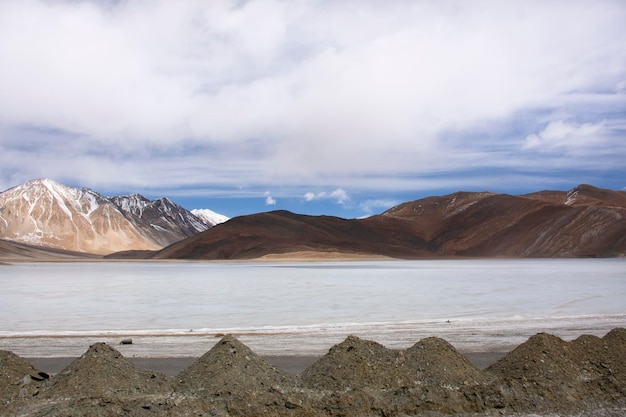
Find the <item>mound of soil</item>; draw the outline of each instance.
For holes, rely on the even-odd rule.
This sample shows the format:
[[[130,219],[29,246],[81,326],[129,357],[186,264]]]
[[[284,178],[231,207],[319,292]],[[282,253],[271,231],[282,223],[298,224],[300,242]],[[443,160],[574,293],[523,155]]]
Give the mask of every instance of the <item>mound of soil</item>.
[[[602,339],[607,343],[609,348],[613,353],[614,356],[624,357],[623,356],[626,352],[626,328],[615,328],[605,335]]]
[[[328,353],[300,374],[300,384],[306,388],[340,391],[361,388],[387,389],[401,387],[411,383],[408,375],[404,370],[404,352],[390,350],[376,342],[363,340],[355,336],[349,336],[346,340],[330,349]]]
[[[594,336],[584,335],[571,342],[567,342],[555,336],[543,333],[533,336],[486,370],[502,378],[504,383],[497,387],[496,403],[514,404],[523,408],[575,410],[581,404],[592,402],[603,403],[624,400],[626,396],[624,366],[625,352],[619,348],[624,346],[624,333],[622,329],[613,331],[602,339]]]
[[[232,336],[225,336],[209,351],[174,379],[136,367],[116,350],[104,344],[96,344],[59,374],[50,379],[26,362],[9,352],[0,352],[0,416],[156,416],[317,416],[441,416],[447,414],[470,416],[545,414],[561,416],[619,416],[626,410],[626,329],[614,329],[602,338],[585,335],[569,342],[545,333],[536,334],[484,371],[478,369],[445,340],[432,337],[421,340],[407,350],[391,350],[377,343],[352,336],[330,349],[327,354],[295,378],[273,367]]]
[[[10,412],[5,415],[48,416],[140,415],[147,415],[169,390],[169,382],[166,376],[138,368],[113,348],[103,343],[98,343],[91,346],[86,353],[71,363],[56,376],[40,384],[37,391],[38,396],[28,400],[24,398],[13,402],[8,408]],[[156,404],[152,404],[153,399]]]
[[[446,387],[458,387],[488,383],[489,378],[486,374],[477,368],[464,356],[445,340],[437,337],[430,337],[421,340],[406,351],[406,366],[410,371],[412,379],[419,385]]]
[[[571,378],[578,379],[579,367],[573,357],[574,353],[569,344],[558,337],[543,332],[533,336],[490,367],[486,369],[503,377],[522,380],[530,380],[542,386],[547,386],[554,383],[560,383]]]
[[[59,397],[63,398],[74,397],[78,391],[84,397],[101,397],[138,396],[162,392],[169,382],[165,375],[138,368],[131,362],[122,356],[120,352],[104,343],[97,343],[89,347],[86,353],[71,363],[52,380],[44,395],[53,398]]]
[[[363,340],[350,335],[345,341],[335,346],[323,357],[301,374],[300,385],[327,394],[317,400],[324,408],[334,413],[350,415],[395,414],[394,410],[401,410],[405,413],[414,414],[432,410],[454,413],[475,411],[481,408],[472,398],[478,394],[474,392],[491,379],[479,370],[445,340],[434,337],[423,339],[407,350],[391,350],[375,342]]]
[[[39,371],[30,364],[11,352],[4,351],[0,351],[0,404],[8,404],[13,400],[17,398],[25,398],[31,396],[37,395],[41,386],[49,377],[46,373]]]
[[[584,391],[597,393],[604,399],[626,398],[626,329],[620,328],[611,331],[601,339],[594,336],[584,335],[571,342],[572,347],[576,354],[583,376],[582,380],[585,384]]]
[[[224,413],[232,415],[247,415],[266,414],[272,410],[276,412],[297,408],[303,403],[299,395],[292,399],[288,394],[295,386],[293,377],[277,369],[232,336],[227,334],[209,351],[177,376],[175,390],[182,395],[189,404],[202,409],[209,409],[216,415]]]

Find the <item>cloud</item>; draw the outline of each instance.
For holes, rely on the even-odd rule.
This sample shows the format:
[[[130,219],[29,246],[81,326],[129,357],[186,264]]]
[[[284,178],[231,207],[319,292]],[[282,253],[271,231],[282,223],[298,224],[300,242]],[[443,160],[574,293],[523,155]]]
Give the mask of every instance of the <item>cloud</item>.
[[[626,77],[626,7],[622,1],[601,1],[601,7],[587,2],[390,2],[290,2],[259,0],[244,2],[188,0],[175,2],[131,0],[120,2],[27,0],[0,4],[0,182],[10,185],[38,176],[53,176],[93,186],[128,183],[176,188],[243,189],[259,194],[270,185],[301,186],[295,196],[311,189],[409,189],[448,180],[449,173],[496,166],[515,168],[550,164],[545,151],[569,149],[568,158],[559,160],[564,168],[578,166],[580,145],[597,133],[601,145],[623,153],[624,132],[617,127],[626,111],[624,84]],[[478,133],[499,132],[485,141]],[[346,203],[345,196],[326,197]],[[468,179],[461,173],[456,179],[461,184]]]
[[[335,200],[336,203],[342,205],[350,201],[350,197],[341,187],[329,193],[327,192],[317,192],[319,193],[308,192],[304,194],[304,200],[308,202],[316,200]]]
[[[271,196],[269,192],[266,192],[265,195],[266,195],[265,200],[265,205],[268,206],[273,206],[277,204],[277,201]]]
[[[571,147],[597,145],[599,141],[607,135],[608,128],[605,121],[594,123],[585,123],[581,124],[560,120],[549,123],[541,132],[532,134],[527,136],[523,148],[525,150],[539,149],[540,150],[545,149],[549,150],[560,147]]]

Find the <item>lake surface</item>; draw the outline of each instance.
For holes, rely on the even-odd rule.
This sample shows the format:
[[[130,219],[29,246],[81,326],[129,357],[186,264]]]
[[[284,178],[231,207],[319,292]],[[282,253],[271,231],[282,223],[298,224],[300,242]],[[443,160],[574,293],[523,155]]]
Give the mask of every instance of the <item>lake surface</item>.
[[[215,340],[214,334],[232,333],[261,354],[320,354],[352,333],[391,347],[410,346],[421,338],[433,335],[443,337],[461,349],[478,351],[510,348],[538,331],[547,331],[565,337],[575,337],[583,333],[602,335],[613,327],[626,326],[626,259],[547,259],[543,260],[450,260],[295,263],[22,263],[0,267],[0,348],[28,356],[64,356],[64,352],[83,353],[85,343],[105,339],[115,342],[125,335],[134,337],[131,354],[146,356],[192,356],[204,353]]]

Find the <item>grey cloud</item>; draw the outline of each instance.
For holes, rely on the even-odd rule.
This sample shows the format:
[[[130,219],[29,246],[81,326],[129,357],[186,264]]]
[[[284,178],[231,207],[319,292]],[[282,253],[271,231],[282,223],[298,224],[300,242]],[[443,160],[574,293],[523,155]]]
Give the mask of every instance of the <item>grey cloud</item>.
[[[462,170],[502,156],[501,139],[493,153],[470,134],[483,126],[509,120],[525,110],[540,108],[554,113],[565,106],[570,117],[596,99],[580,94],[610,87],[612,100],[625,108],[622,84],[626,78],[626,30],[626,7],[620,1],[586,2],[304,2],[252,1],[243,3],[194,1],[48,2],[32,1],[0,3],[0,122],[3,145],[10,145],[5,132],[29,124],[60,132],[80,132],[80,138],[57,136],[74,153],[63,166],[44,165],[62,178],[83,169],[99,180],[148,182],[164,167],[185,175],[159,178],[169,185],[174,181],[225,184],[276,183],[367,187],[370,174],[391,182],[397,173],[405,178],[431,172]],[[518,166],[535,163],[519,144],[526,140],[526,150],[548,142],[532,124],[512,138],[505,158],[494,164]],[[141,160],[148,148],[165,155],[176,149],[195,149],[194,154]],[[40,169],[32,156],[21,154],[24,175]],[[116,165],[119,177],[100,178],[105,169],[90,167],[94,164],[108,169]],[[453,141],[444,140],[448,131],[471,132]],[[398,187],[413,183],[397,177]],[[582,143],[590,136],[578,135]]]

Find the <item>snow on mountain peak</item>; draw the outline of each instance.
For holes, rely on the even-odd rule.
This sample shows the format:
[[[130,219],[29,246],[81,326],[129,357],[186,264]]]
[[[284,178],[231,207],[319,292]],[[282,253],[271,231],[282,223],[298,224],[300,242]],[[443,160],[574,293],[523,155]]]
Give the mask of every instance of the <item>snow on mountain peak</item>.
[[[229,220],[229,217],[223,215],[215,212],[209,209],[194,209],[190,212],[202,220],[206,223],[213,226],[218,224],[223,223]]]

